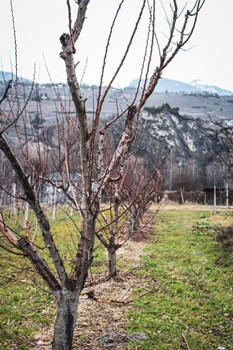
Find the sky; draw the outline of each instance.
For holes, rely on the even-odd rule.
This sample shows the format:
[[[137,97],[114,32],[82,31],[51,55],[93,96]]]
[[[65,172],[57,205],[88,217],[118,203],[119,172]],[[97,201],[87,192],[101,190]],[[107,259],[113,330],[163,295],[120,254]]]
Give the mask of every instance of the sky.
[[[221,87],[233,91],[233,42],[232,38],[233,32],[233,23],[232,19],[233,7],[233,0],[207,0],[200,14],[195,31],[185,51],[180,52],[163,73],[163,77],[184,82],[190,82],[196,79],[200,79],[204,83]],[[59,56],[61,49],[59,38],[63,32],[68,32],[67,8],[66,0],[12,0],[16,33],[18,72],[20,76],[32,79],[35,63],[36,65],[36,81],[43,83],[50,81],[49,73],[53,82],[66,82],[64,63]],[[77,52],[75,57],[77,64],[77,72],[79,80],[90,85],[99,83],[103,57],[113,17],[120,1],[116,0],[90,0],[85,23],[81,36],[76,46]],[[136,21],[142,0],[125,0],[120,13],[109,49],[109,55],[107,60],[106,73],[104,83],[108,82],[115,70],[125,49],[131,31]],[[15,69],[14,37],[12,27],[10,0],[1,0],[0,25],[0,70],[11,71]],[[135,42],[122,72],[114,83],[114,87],[125,87],[134,79],[138,78],[144,50],[148,25],[148,15],[146,11],[141,22]],[[162,42],[166,35],[167,25],[164,12],[159,9],[161,0],[157,0],[158,15],[156,19],[157,23],[156,31]],[[69,0],[72,4],[73,20],[77,6],[73,0]],[[163,4],[169,4],[169,0],[163,0]],[[178,4],[183,4],[184,0],[178,0]],[[186,0],[191,4],[195,0]],[[154,65],[156,66],[156,57]]]

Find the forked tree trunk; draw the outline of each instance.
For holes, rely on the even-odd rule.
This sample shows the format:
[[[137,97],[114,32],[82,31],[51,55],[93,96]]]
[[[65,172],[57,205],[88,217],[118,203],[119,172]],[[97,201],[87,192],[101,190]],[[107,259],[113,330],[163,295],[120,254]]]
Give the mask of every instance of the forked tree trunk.
[[[116,262],[116,249],[114,248],[108,248],[108,272],[109,278],[113,278],[116,277],[117,273]]]
[[[52,350],[70,350],[72,349],[74,329],[75,327],[77,316],[77,310],[80,291],[78,290],[71,291],[64,289],[60,293],[57,304],[57,312],[54,329],[54,335],[52,343]]]
[[[67,279],[65,284],[66,288],[64,287],[59,291],[55,294],[57,301],[57,313],[54,328],[54,335],[52,345],[52,350],[71,350],[73,342],[74,330],[78,316],[78,306],[80,294],[84,286],[84,284],[88,275],[88,270],[92,260],[92,255],[94,243],[95,227],[96,220],[90,212],[85,219],[85,225],[83,225],[83,231],[86,233],[81,236],[76,260],[75,272],[72,279]]]

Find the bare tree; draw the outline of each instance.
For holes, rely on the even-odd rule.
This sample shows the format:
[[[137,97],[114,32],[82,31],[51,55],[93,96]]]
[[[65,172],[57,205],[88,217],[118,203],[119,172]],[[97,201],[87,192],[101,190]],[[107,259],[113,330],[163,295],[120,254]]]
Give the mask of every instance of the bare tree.
[[[98,227],[96,234],[97,237],[107,250],[108,256],[108,278],[114,278],[118,275],[117,266],[117,252],[137,231],[145,213],[149,210],[150,206],[154,203],[159,192],[159,185],[161,178],[160,172],[157,170],[154,175],[149,175],[143,162],[139,162],[138,160],[131,156],[125,163],[123,175],[110,182],[106,190],[106,194],[108,202],[109,210],[101,210],[99,214]]]
[[[47,153],[42,154],[39,147],[41,166],[36,168],[31,165],[34,175],[34,182],[29,182],[28,171],[21,159],[13,150],[7,130],[17,125],[26,108],[18,106],[16,109],[6,96],[10,88],[10,82],[0,100],[3,109],[1,115],[3,121],[0,136],[0,148],[10,163],[17,177],[24,192],[23,198],[30,206],[34,212],[38,222],[46,248],[53,263],[54,269],[49,268],[50,264],[38,254],[33,243],[25,236],[14,233],[6,224],[2,216],[0,223],[0,229],[7,240],[27,257],[47,285],[57,301],[57,309],[52,346],[52,350],[67,350],[72,348],[73,334],[78,315],[77,311],[80,294],[84,286],[92,260],[92,256],[96,231],[96,226],[102,195],[115,176],[122,178],[125,159],[127,159],[129,144],[133,145],[137,132],[138,119],[142,108],[154,90],[164,70],[185,46],[193,34],[199,13],[205,0],[195,0],[190,9],[184,8],[179,9],[177,0],[173,0],[165,11],[168,31],[164,36],[165,42],[161,45],[158,38],[155,17],[155,0],[148,1],[143,0],[140,11],[127,46],[120,62],[108,85],[104,89],[103,84],[109,47],[116,25],[116,21],[124,1],[119,1],[119,6],[111,26],[105,52],[94,116],[92,121],[88,121],[85,103],[85,98],[82,94],[76,75],[76,66],[74,58],[79,38],[83,30],[89,0],[77,0],[77,12],[73,27],[70,0],[67,1],[69,24],[69,33],[62,34],[60,38],[62,49],[60,56],[64,63],[67,76],[67,80],[75,111],[75,116],[71,117],[66,109],[62,107],[70,128],[76,133],[80,157],[81,201],[77,201],[76,192],[68,191],[74,183],[71,174],[66,136],[63,140],[64,146],[59,151],[63,157],[59,170],[63,178],[59,186],[55,183],[68,199],[71,204],[79,210],[82,218],[82,225],[73,266],[72,273],[68,273],[56,242],[51,231],[50,224],[41,205],[34,185],[43,175],[43,171],[47,162]],[[147,11],[148,18],[148,29],[146,45],[143,55],[142,66],[138,87],[135,96],[124,109],[119,109],[117,103],[115,117],[106,123],[100,125],[103,107],[113,83],[125,63],[139,26],[142,16]],[[125,118],[125,126],[120,136],[119,141],[109,161],[105,163],[104,158],[106,134],[110,126],[120,118]],[[155,65],[153,54],[157,48],[158,58]],[[8,108],[4,105],[9,101]],[[26,157],[30,164],[30,159]]]
[[[159,169],[156,169],[152,175],[147,170],[143,161],[136,161],[130,164],[127,170],[126,177],[124,183],[124,192],[125,198],[130,205],[129,208],[130,215],[129,224],[129,230],[128,234],[130,238],[136,233],[141,223],[146,212],[150,209],[151,205],[159,201],[159,188],[162,177]]]
[[[128,239],[128,221],[127,219],[129,210],[128,203],[125,207],[124,202],[121,196],[123,192],[119,188],[119,183],[114,181],[108,185],[106,190],[107,192],[108,207],[107,211],[104,206],[99,214],[96,235],[104,247],[106,248],[108,257],[108,278],[115,278],[117,275],[117,258],[116,254],[119,249],[125,244]]]

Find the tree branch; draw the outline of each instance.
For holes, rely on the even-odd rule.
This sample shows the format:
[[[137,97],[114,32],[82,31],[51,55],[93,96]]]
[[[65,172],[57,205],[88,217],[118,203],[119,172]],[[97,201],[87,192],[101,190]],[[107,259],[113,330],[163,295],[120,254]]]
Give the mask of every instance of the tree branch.
[[[33,210],[35,214],[42,232],[43,237],[47,248],[48,248],[49,252],[62,284],[65,285],[65,281],[67,280],[67,276],[64,265],[58,251],[50,231],[50,226],[48,221],[41,207],[39,202],[36,197],[28,179],[28,177],[23,170],[16,156],[13,152],[2,134],[0,134],[0,148],[3,152],[10,162],[12,167],[17,175],[20,182],[24,190],[27,201]]]
[[[0,230],[10,243],[15,247],[22,251],[26,257],[30,260],[40,275],[53,293],[59,290],[61,290],[61,287],[59,283],[45,262],[39,255],[34,248],[32,244],[26,237],[22,237],[18,239],[16,237],[10,229],[5,225],[4,220],[1,213],[0,214]]]

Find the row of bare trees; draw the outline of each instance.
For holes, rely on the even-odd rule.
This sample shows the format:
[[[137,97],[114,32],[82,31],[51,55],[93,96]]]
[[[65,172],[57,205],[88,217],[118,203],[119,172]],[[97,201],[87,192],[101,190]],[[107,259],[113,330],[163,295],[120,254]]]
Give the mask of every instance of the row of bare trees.
[[[24,103],[20,104],[17,95],[17,81],[7,83],[4,93],[0,100],[1,114],[0,149],[12,168],[20,184],[20,189],[16,195],[28,203],[36,217],[44,244],[44,250],[47,250],[49,258],[38,253],[36,247],[30,239],[19,232],[13,232],[3,217],[0,222],[0,229],[4,238],[10,242],[16,251],[21,251],[29,260],[50,290],[57,302],[57,309],[52,346],[53,350],[72,350],[74,328],[78,317],[77,313],[80,294],[84,286],[93,258],[94,243],[96,235],[109,251],[110,274],[115,275],[115,252],[124,242],[125,229],[123,224],[126,211],[131,213],[130,221],[131,229],[129,236],[135,231],[142,216],[157,190],[159,176],[145,176],[140,170],[132,187],[127,185],[134,177],[127,175],[129,152],[129,146],[134,147],[140,111],[154,90],[164,70],[187,44],[193,33],[204,0],[194,0],[190,8],[176,0],[162,7],[168,31],[163,38],[163,45],[159,42],[156,18],[156,0],[142,0],[140,9],[127,45],[120,61],[108,85],[104,88],[103,84],[106,68],[106,64],[113,33],[116,29],[116,22],[125,0],[120,1],[110,29],[105,51],[94,115],[92,119],[87,119],[86,101],[77,78],[75,61],[76,47],[84,25],[89,0],[76,1],[76,15],[73,22],[70,0],[67,0],[69,33],[62,34],[60,40],[62,47],[60,54],[66,70],[67,80],[75,111],[74,117],[60,100],[60,113],[62,121],[58,118],[59,145],[55,151],[50,149],[45,141],[38,140],[35,148],[37,152],[37,164],[33,163],[30,153],[30,141],[26,133],[22,138],[22,128],[26,131],[28,117],[27,107],[30,96],[25,97]],[[38,184],[41,179],[58,188],[66,197],[71,206],[81,214],[81,228],[75,243],[76,249],[72,269],[68,271],[58,243],[51,230],[51,226],[37,193]],[[142,55],[142,62],[137,91],[132,101],[128,101],[126,107],[121,108],[117,102],[113,119],[106,122],[102,121],[102,111],[112,85],[124,65],[138,30],[143,14],[148,16],[148,30]],[[124,119],[124,128],[114,149],[109,149],[108,132],[110,126],[121,118]],[[48,169],[52,163],[60,174],[61,180],[59,184],[49,177]],[[107,193],[108,207],[103,210],[103,196]],[[16,94],[13,100],[8,98],[8,92],[11,88]],[[80,180],[77,184],[73,177],[74,172],[80,174]],[[149,201],[145,201],[145,187]],[[128,174],[137,171],[133,168]]]
[[[125,162],[126,169],[124,170],[123,177],[116,181],[110,182],[107,188],[107,196],[109,208],[110,221],[106,215],[106,209],[100,211],[98,220],[99,226],[96,232],[97,237],[107,250],[108,254],[108,272],[110,278],[117,276],[116,259],[116,253],[124,244],[128,240],[139,230],[142,224],[144,215],[151,206],[155,202],[159,192],[159,185],[161,180],[161,176],[158,170],[151,176],[146,170],[144,166],[140,161],[136,160],[129,162],[129,160]]]

